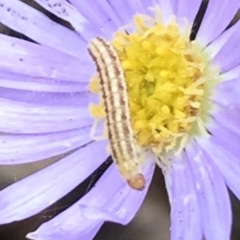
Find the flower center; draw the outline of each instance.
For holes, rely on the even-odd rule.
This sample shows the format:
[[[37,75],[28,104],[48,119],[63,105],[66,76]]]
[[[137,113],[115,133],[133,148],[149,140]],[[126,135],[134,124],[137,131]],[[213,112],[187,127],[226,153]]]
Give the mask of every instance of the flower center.
[[[188,140],[188,136],[194,134],[203,134],[207,135],[207,131],[203,128],[203,121],[206,121],[206,111],[210,109],[207,103],[209,92],[215,80],[212,76],[218,76],[219,72],[209,64],[209,60],[203,53],[195,41],[189,41],[190,30],[187,26],[185,30],[180,29],[174,16],[167,26],[163,25],[157,13],[156,19],[141,15],[134,16],[134,26],[120,30],[116,33],[112,43],[121,61],[125,74],[128,89],[128,93],[133,132],[138,145],[145,149],[151,149],[161,157],[173,152],[178,153],[183,149]],[[98,106],[91,106],[90,109],[93,116],[98,117],[104,117],[104,111],[101,104]],[[90,88],[94,93],[99,91],[98,82],[95,77],[90,84]]]

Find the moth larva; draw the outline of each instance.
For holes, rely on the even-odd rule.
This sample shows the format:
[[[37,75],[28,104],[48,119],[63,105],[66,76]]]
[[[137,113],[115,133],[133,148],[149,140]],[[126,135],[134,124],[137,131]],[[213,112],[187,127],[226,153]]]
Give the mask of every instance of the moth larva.
[[[93,59],[96,64],[100,82],[102,98],[106,114],[106,123],[109,141],[113,160],[116,164],[122,176],[128,183],[131,188],[138,190],[143,190],[145,186],[145,179],[141,171],[140,163],[140,159],[135,142],[131,122],[130,110],[128,97],[126,80],[122,66],[117,54],[112,45],[107,41],[99,37],[92,40],[89,45],[88,50]]]

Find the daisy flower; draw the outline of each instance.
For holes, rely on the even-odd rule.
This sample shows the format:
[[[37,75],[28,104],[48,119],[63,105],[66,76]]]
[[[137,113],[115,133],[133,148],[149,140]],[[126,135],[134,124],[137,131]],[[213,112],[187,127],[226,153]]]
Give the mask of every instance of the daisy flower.
[[[195,26],[202,0],[136,0],[132,1],[108,0],[83,1],[75,0],[35,0],[35,2],[68,24],[69,28],[60,25],[42,13],[18,0],[0,0],[0,22],[12,29],[28,37],[29,41],[0,34],[0,107],[0,139],[1,145],[0,164],[4,165],[29,163],[65,154],[59,161],[7,187],[0,192],[0,223],[4,224],[25,219],[38,213],[64,196],[82,182],[103,163],[109,154],[107,149],[108,139],[98,140],[90,134],[93,125],[97,122],[96,133],[101,134],[106,117],[100,95],[99,76],[93,60],[88,53],[88,44],[93,38],[100,37],[110,43],[120,62],[120,67],[124,70],[131,125],[134,137],[134,143],[140,152],[141,158],[137,163],[146,182],[143,190],[139,191],[132,189],[122,176],[123,172],[117,170],[123,165],[126,171],[132,172],[131,165],[135,159],[125,159],[120,163],[115,159],[116,163],[111,165],[91,190],[72,206],[54,218],[40,226],[34,233],[28,233],[27,238],[39,240],[68,239],[74,240],[79,239],[88,240],[93,239],[105,220],[127,225],[135,215],[145,197],[156,165],[160,166],[163,172],[171,206],[171,240],[202,240],[230,240],[232,215],[227,186],[240,198],[239,177],[240,170],[239,149],[240,134],[239,115],[239,85],[240,65],[239,42],[240,21],[229,27],[230,23],[240,6],[239,0],[209,0],[200,25]]]

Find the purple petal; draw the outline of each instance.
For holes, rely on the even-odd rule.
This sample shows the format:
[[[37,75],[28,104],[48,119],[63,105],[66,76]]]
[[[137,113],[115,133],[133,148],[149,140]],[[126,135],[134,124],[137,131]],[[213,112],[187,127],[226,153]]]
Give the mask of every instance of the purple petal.
[[[25,91],[6,88],[1,88],[0,86],[1,98],[12,100],[20,103],[25,102],[31,105],[38,105],[39,107],[43,106],[54,107],[66,107],[66,106],[70,107],[70,109],[73,107],[79,107],[83,106],[87,107],[90,101],[94,103],[97,99],[96,95],[91,93],[88,91],[82,91],[79,88],[79,92],[73,93],[72,92],[68,93],[54,93],[34,91]]]
[[[106,37],[107,38],[111,38],[113,37],[113,33],[122,25],[120,20],[115,13],[108,2],[109,1],[101,0],[94,0],[94,4],[90,1],[69,0],[90,23],[90,25],[96,26],[96,28],[100,30],[102,36]]]
[[[58,111],[62,108],[63,109],[68,108],[68,112],[74,111],[80,108],[86,108],[90,101],[94,101],[98,98],[88,91],[84,91],[76,93],[52,93],[38,92],[26,91],[16,90],[4,88],[0,88],[1,98],[3,102],[1,106],[5,109],[5,108],[9,110],[7,106],[3,106],[3,103],[11,105],[11,106],[16,104],[25,108],[20,108],[15,110],[21,113],[25,111],[29,113],[31,112],[40,113],[45,112],[44,110],[40,110],[43,107],[55,107],[57,108],[50,111]],[[37,110],[33,110],[35,106]],[[37,108],[40,108],[39,111]]]
[[[135,215],[142,203],[144,199],[148,189],[151,182],[152,177],[155,165],[155,156],[151,154],[147,158],[147,162],[144,167],[144,173],[147,183],[145,189],[142,191],[137,191],[130,188],[126,183],[120,176],[115,166],[112,166],[93,189],[79,202],[80,209],[82,209],[85,217],[90,220],[104,219],[104,220],[117,222],[123,224],[128,224],[132,219]],[[93,213],[96,211],[96,214]]]
[[[40,226],[38,230],[34,233],[28,234],[31,239],[40,240],[44,239],[45,240],[66,239],[64,237],[60,238],[60,236],[69,236],[66,238],[72,240],[83,239],[90,240],[104,221],[115,221],[124,224],[128,223],[135,215],[145,197],[148,188],[153,174],[154,168],[153,158],[152,156],[148,158],[148,162],[145,166],[144,170],[144,174],[147,180],[147,187],[142,191],[137,191],[130,189],[124,180],[120,177],[115,165],[112,165],[104,174],[97,183],[95,187],[86,195],[76,203],[65,211],[46,223]]]
[[[18,0],[0,0],[0,22],[12,29],[18,32],[22,33],[35,41],[41,44],[70,54],[74,56],[82,56],[84,48],[86,48],[86,43],[74,32],[62,26],[51,20],[43,14],[33,8],[22,2]]]
[[[95,142],[84,147],[66,157],[42,170],[11,185],[0,192],[0,224],[7,223],[24,219],[38,213],[52,204],[64,196],[79,184],[93,172],[107,157],[106,146],[106,142]]]
[[[237,150],[231,145],[234,140],[232,138],[228,138],[227,141],[223,141],[223,139],[220,139],[214,136],[207,141],[204,139],[197,139],[198,143],[204,151],[211,153],[212,151],[214,154],[209,156],[218,168],[222,175],[225,181],[228,186],[233,192],[237,197],[239,200],[240,198],[239,178],[240,168],[240,163],[239,150]]]
[[[223,120],[221,123],[221,119],[217,118],[217,120],[213,120],[208,122],[206,125],[206,127],[208,130],[218,141],[222,142],[223,146],[227,145],[226,146],[226,149],[228,146],[228,150],[230,148],[232,153],[238,154],[240,150],[239,141],[240,143],[240,137],[239,130],[236,132],[232,130],[231,131],[230,124],[229,124],[225,126]],[[231,121],[230,118],[232,114],[228,115],[227,116],[227,117],[231,123]]]
[[[232,37],[239,28],[239,22],[238,22],[230,28],[225,31],[212,42],[205,48],[205,50],[210,58],[210,59],[214,59],[214,58],[225,45],[230,41]]]
[[[132,22],[133,16],[137,14],[143,14],[148,12],[148,8],[151,7],[153,7],[152,3],[151,5],[151,0],[150,1],[140,0],[134,0],[130,1],[125,1],[125,2],[124,6],[120,7],[124,10],[120,12],[122,13],[127,8],[129,8],[131,11],[131,21],[128,23]]]
[[[224,177],[227,184],[237,197],[240,198],[239,180],[240,166],[240,160],[239,156],[240,148],[239,144],[240,140],[240,126],[239,105],[235,106],[231,105],[233,106],[227,107],[222,107],[214,116],[215,120],[207,125],[208,130],[212,133],[211,139],[209,139],[209,143],[203,140],[199,139],[198,141],[202,148],[210,152],[214,152],[214,156],[210,156],[215,163],[218,167]]]
[[[71,106],[67,105],[57,106],[42,105],[31,103],[23,102],[2,98],[1,97],[0,104],[0,131],[4,132],[19,133],[47,133],[52,132],[63,131],[67,130],[74,129],[91,124],[93,121],[88,112],[88,103],[90,102],[89,95],[85,93],[80,95],[81,105],[77,106]]]
[[[230,80],[225,82],[223,82],[214,88],[213,94],[211,97],[212,100],[216,102],[227,106],[233,104],[240,104],[240,97],[239,99],[240,91],[240,83],[239,78],[240,80],[239,76],[237,79]],[[232,73],[232,77],[234,74],[235,73]]]
[[[171,205],[171,239],[174,240],[180,239],[189,240],[202,240],[202,235],[201,222],[198,201],[194,184],[193,176],[184,156],[180,156],[171,160],[171,167],[169,167],[165,173],[165,180]]]
[[[72,26],[81,36],[85,41],[89,41],[90,39],[95,37],[99,35],[100,31],[87,20],[87,18],[83,17],[80,13],[74,6],[70,4],[65,0],[34,0],[37,2],[43,7],[52,13],[60,18],[64,19],[64,20],[69,22]]]
[[[240,76],[240,65],[237,66],[228,71],[223,73],[220,75],[222,80],[222,82],[223,82],[239,78]]]
[[[133,17],[133,11],[131,7],[130,6],[132,1],[125,1],[123,6],[123,2],[122,1],[110,0],[108,0],[109,4],[112,8],[113,10],[120,20],[123,26],[131,22]],[[120,11],[120,9],[125,9],[122,11]],[[72,1],[73,3],[78,1]]]
[[[232,219],[231,212],[231,208],[229,196],[226,186],[222,177],[219,171],[215,165],[206,153],[193,141],[186,147],[188,162],[191,168],[194,178],[197,192],[201,215],[204,237],[205,235],[206,240],[225,240],[230,239],[231,227]]]
[[[213,42],[213,47],[214,47],[220,50],[219,51],[214,58],[213,57],[212,63],[220,67],[221,72],[225,72],[239,65],[240,65],[240,57],[238,53],[239,53],[240,49],[239,36],[240,38],[240,21],[236,24],[228,31],[220,36],[217,40]],[[225,39],[225,43],[223,45],[223,43]]]
[[[85,26],[87,25],[88,27],[88,22],[73,5],[69,4],[66,0],[35,0],[36,2],[49,11],[53,14],[69,22],[79,33],[88,34],[89,28]]]
[[[218,126],[219,128],[223,128],[220,126],[224,126],[224,128],[233,132],[237,134],[236,135],[240,136],[240,105],[231,105],[226,107],[221,105],[218,105],[217,104],[218,108],[214,113],[213,111],[212,116],[217,120],[213,123],[216,124],[219,122]],[[219,129],[216,129],[217,127],[215,127],[214,131],[219,131]],[[213,128],[212,126],[211,129]]]
[[[108,0],[109,3],[121,21],[121,26],[125,26],[127,24],[132,23],[132,22],[134,15],[139,14],[148,14],[152,15],[153,12],[148,10],[154,7],[158,4],[158,0],[148,0],[150,1],[140,0],[124,1],[124,5],[121,1],[112,0]]]
[[[176,15],[180,24],[181,24],[183,27],[185,23],[183,20],[183,18],[187,19],[190,24],[191,27],[201,4],[202,0],[179,0],[177,1],[176,2]]]
[[[175,0],[167,0],[169,1],[163,0],[158,0],[158,3],[161,9],[162,19],[164,24],[168,24],[170,22],[171,16],[171,15],[175,15],[176,13],[176,5]]]
[[[79,58],[74,57],[64,53],[26,41],[1,34],[0,35],[0,69],[7,71],[30,76],[37,77],[41,78],[42,77],[67,81],[80,82],[88,82],[91,75],[95,72],[93,64],[90,60],[89,56],[84,53],[83,49],[81,49],[82,52]],[[82,61],[80,58],[81,55]]]
[[[205,46],[207,45],[220,35],[225,29],[233,18],[236,13],[238,10],[240,5],[240,1],[238,0],[222,0],[220,4],[218,0],[212,0],[208,2],[208,4],[207,9],[205,14],[201,25],[199,30],[197,34],[197,40],[203,45],[201,46]]]
[[[225,119],[227,115],[229,122],[228,124],[226,119],[224,122],[222,119],[223,118],[218,116],[219,114],[211,121],[210,120],[206,126],[208,130],[212,135],[213,141],[215,138],[215,142],[219,145],[221,145],[224,149],[228,151],[232,154],[238,157],[240,149],[239,143],[240,141],[240,134],[239,127],[234,125],[236,124],[235,123],[239,117],[239,116],[235,119],[235,114],[233,111],[233,114],[229,113],[225,116]],[[233,126],[230,126],[232,122]]]
[[[93,221],[87,220],[82,214],[80,210],[77,202],[66,210],[58,215],[54,218],[47,222],[43,224],[34,232],[27,234],[27,238],[35,240],[80,240],[78,239],[85,240],[92,240],[102,225],[104,221]]]
[[[45,159],[65,153],[77,148],[91,141],[90,136],[90,126],[84,128],[69,130],[70,131],[42,134],[31,134],[33,135],[24,134],[0,135],[0,142],[1,146],[0,151],[0,164],[20,164]]]
[[[44,78],[25,75],[12,73],[4,71],[0,71],[0,87],[11,88],[21,90],[35,91],[42,92],[69,92],[74,93],[76,92],[87,91],[87,83],[72,82],[68,81],[63,81],[59,79]]]
[[[151,14],[153,13],[149,11],[149,8],[155,7],[157,3],[157,0],[151,0],[147,1],[143,0],[138,0],[124,1],[124,5],[123,2],[114,0],[108,0],[109,4],[112,8],[115,13],[120,20],[121,24],[121,26],[124,26],[132,22],[133,18],[134,15],[139,14]]]

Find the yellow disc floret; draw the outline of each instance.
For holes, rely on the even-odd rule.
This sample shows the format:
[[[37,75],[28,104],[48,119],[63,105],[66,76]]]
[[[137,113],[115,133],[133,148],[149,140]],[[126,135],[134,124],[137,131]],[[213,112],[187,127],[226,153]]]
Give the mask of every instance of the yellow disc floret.
[[[189,40],[189,29],[187,26],[185,30],[180,29],[174,17],[167,26],[163,25],[158,17],[153,19],[145,16],[139,15],[134,17],[134,30],[128,31],[124,30],[116,32],[115,36],[112,43],[118,54],[125,72],[128,90],[133,129],[138,145],[144,148],[150,149],[162,156],[170,151],[179,152],[185,146],[189,135],[201,133],[207,134],[203,126],[206,102],[209,91],[209,81],[215,81],[212,76],[218,76],[217,70],[210,66],[207,56],[204,55],[196,42]]]

